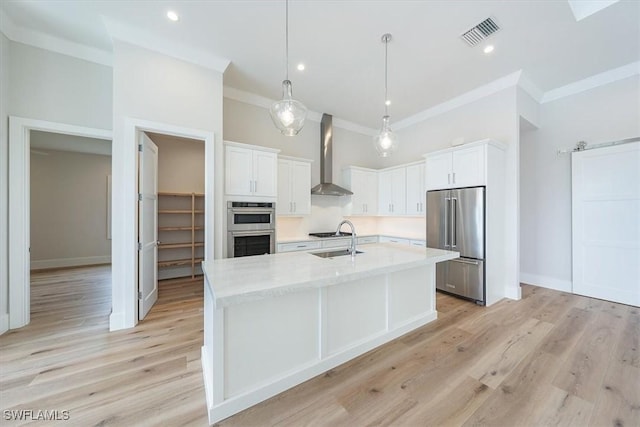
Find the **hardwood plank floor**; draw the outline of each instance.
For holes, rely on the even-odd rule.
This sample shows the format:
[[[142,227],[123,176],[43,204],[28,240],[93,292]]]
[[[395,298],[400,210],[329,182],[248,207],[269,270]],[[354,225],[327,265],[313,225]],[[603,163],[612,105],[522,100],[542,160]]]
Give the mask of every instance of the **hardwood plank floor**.
[[[511,426],[569,425],[582,426],[640,426],[640,312],[639,308],[524,285],[522,301],[504,300],[487,309],[443,294],[437,294],[438,320],[219,423],[223,426],[382,425],[407,426],[447,426],[470,425]],[[69,425],[109,425],[207,426],[205,397],[199,358],[202,341],[202,280],[188,282],[166,281],[160,285],[159,299],[145,320],[133,329],[108,333],[108,318],[110,310],[110,267],[102,266],[32,273],[32,322],[27,327],[0,335],[0,404],[2,425],[52,425],[58,422],[8,420],[6,410],[69,410]]]

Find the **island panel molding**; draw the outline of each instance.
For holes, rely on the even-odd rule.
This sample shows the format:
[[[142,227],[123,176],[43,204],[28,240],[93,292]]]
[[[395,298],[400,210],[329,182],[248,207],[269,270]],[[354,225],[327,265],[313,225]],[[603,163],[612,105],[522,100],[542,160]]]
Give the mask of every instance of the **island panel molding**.
[[[207,399],[209,422],[215,423],[358,356],[436,319],[435,300],[435,263],[459,257],[457,252],[390,243],[367,245],[365,251],[355,257],[320,258],[308,252],[293,252],[204,262],[205,282],[204,343],[202,350],[203,373]]]

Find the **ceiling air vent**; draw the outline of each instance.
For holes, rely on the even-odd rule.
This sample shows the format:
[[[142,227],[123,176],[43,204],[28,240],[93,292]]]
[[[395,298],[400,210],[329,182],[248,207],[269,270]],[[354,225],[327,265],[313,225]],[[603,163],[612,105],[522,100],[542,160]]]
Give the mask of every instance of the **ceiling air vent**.
[[[490,17],[480,23],[467,31],[460,36],[469,46],[474,46],[481,42],[492,34],[500,30],[500,28],[494,19]]]

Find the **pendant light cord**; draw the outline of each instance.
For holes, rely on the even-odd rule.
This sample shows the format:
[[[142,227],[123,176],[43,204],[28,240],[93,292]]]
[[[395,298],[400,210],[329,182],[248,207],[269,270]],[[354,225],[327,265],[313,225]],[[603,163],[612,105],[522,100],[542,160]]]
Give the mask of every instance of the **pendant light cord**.
[[[388,115],[388,90],[387,86],[388,72],[387,68],[388,66],[388,40],[385,40],[385,99],[384,103],[385,107],[385,115]]]
[[[288,70],[289,62],[288,58],[289,52],[288,24],[288,0],[285,0],[285,7],[286,13],[285,11],[286,20],[285,35],[286,39],[285,43],[286,55],[286,80],[289,80]]]

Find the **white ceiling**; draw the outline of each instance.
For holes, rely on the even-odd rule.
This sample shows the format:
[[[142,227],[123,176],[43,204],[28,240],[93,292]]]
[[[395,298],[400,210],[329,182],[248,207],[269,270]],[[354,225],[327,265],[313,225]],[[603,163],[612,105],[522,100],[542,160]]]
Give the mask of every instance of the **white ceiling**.
[[[73,152],[111,156],[111,141],[93,138],[42,131],[31,130],[30,135],[30,148],[38,152],[46,150]]]
[[[314,111],[327,113],[359,125],[377,128],[383,113],[384,44],[379,39],[385,31],[394,34],[389,49],[389,98],[393,101],[389,111],[393,122],[404,119],[478,87],[520,70],[540,91],[545,92],[640,60],[640,0],[620,1],[577,21],[567,0],[476,1],[472,0],[413,1],[353,0],[290,0],[290,78],[293,82],[294,96]],[[15,28],[26,28],[109,52],[112,44],[108,28],[127,28],[167,46],[184,45],[187,50],[231,61],[224,75],[224,85],[272,99],[279,98],[284,72],[284,1],[221,1],[25,1],[5,0],[0,6]],[[503,29],[485,41],[496,46],[491,55],[481,53],[485,43],[472,48],[459,39],[460,34],[491,15]],[[169,8],[179,12],[180,21],[172,23],[164,16]],[[306,70],[300,73],[294,67],[299,62],[305,62]]]

